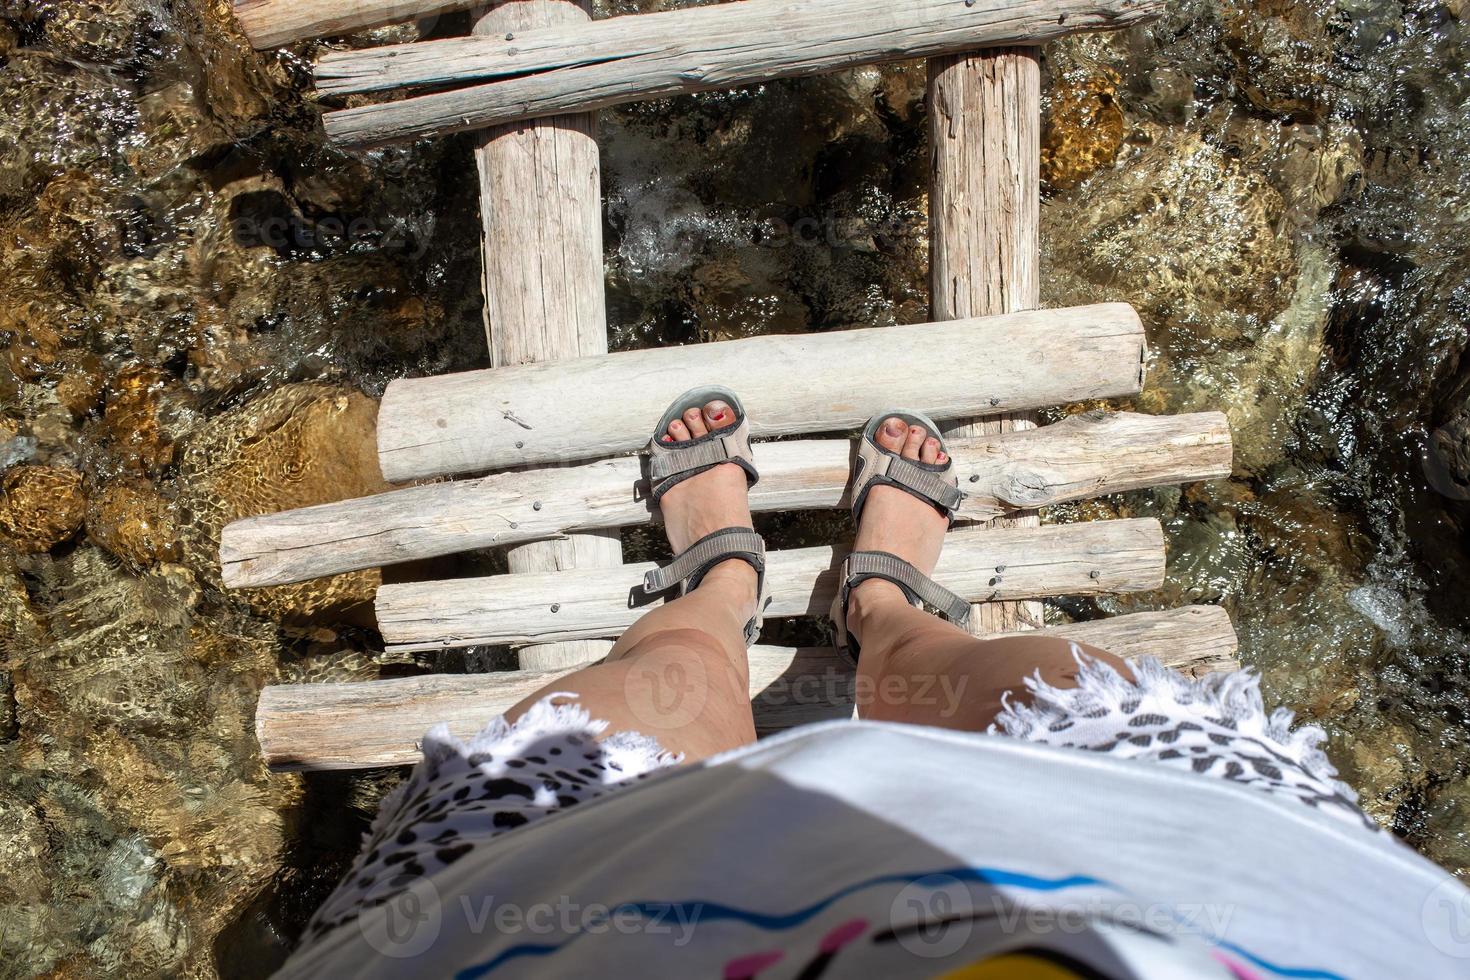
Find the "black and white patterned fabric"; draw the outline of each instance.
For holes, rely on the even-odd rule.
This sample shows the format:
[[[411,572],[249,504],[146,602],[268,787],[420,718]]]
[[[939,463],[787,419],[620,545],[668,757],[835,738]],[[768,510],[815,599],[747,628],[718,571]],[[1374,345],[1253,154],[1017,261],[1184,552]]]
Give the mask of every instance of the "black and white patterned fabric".
[[[557,703],[575,695],[547,696],[512,725],[502,715],[466,744],[440,725],[426,733],[423,759],[408,781],[386,798],[351,872],[314,917],[304,940],[310,941],[356,919],[362,911],[389,902],[420,877],[429,875],[528,823],[620,789],[682,761],[646,736],[624,731],[599,739],[607,726],[574,703]],[[1027,678],[1028,704],[1008,703],[989,733],[1057,746],[1146,761],[1247,785],[1377,829],[1355,804],[1358,795],[1342,781],[1319,747],[1326,735],[1317,725],[1291,729],[1293,714],[1285,708],[1266,713],[1256,676],[1245,670],[1190,679],[1147,657],[1132,662],[1136,680],[1129,680],[1073,647],[1080,666],[1077,688],[1064,690]]]
[[[1244,670],[1190,679],[1149,656],[1129,662],[1136,679],[1124,679],[1114,668],[1088,657],[1074,643],[1073,653],[1081,668],[1076,688],[1058,690],[1035,677],[1027,679],[1028,704],[1008,703],[989,732],[1047,744],[1151,762],[1251,786],[1377,830],[1378,826],[1357,807],[1357,793],[1341,780],[1320,746],[1327,736],[1320,726],[1306,725],[1293,729],[1294,713],[1282,707],[1266,713],[1257,675]]]
[[[592,719],[580,705],[561,702],[576,695],[554,694],[542,699],[513,724],[500,715],[468,743],[452,736],[444,724],[429,730],[422,743],[423,759],[406,782],[386,797],[350,873],[313,917],[304,940],[311,940],[355,919],[363,910],[388,902],[418,878],[430,875],[512,830],[678,764],[682,757],[662,751],[655,739],[624,731],[599,739],[609,723]]]

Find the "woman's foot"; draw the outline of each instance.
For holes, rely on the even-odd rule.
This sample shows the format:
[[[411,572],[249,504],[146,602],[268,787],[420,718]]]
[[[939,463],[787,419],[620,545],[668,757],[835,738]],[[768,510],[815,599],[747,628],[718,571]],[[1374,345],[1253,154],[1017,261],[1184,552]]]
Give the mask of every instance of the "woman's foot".
[[[716,466],[681,482],[666,492],[660,503],[666,532],[674,553],[678,554],[706,535],[725,527],[753,527],[748,501],[748,482],[745,470],[733,463]],[[714,400],[699,408],[688,409],[681,419],[674,420],[660,437],[663,443],[672,445],[732,427],[739,422],[734,410],[722,400]],[[711,584],[728,587],[741,599],[741,611],[753,615],[756,603],[757,574],[747,561],[732,559],[712,568],[700,583],[700,590]]]
[[[856,534],[854,551],[884,551],[901,557],[926,575],[932,575],[950,522],[937,509],[899,488],[878,485],[870,487]],[[907,459],[931,463],[944,463],[949,458],[941,451],[939,439],[929,435],[924,428],[894,417],[885,420],[874,435],[878,445]],[[848,630],[861,641],[863,619],[892,601],[908,605],[904,594],[895,584],[879,579],[868,579],[853,588],[848,607]]]

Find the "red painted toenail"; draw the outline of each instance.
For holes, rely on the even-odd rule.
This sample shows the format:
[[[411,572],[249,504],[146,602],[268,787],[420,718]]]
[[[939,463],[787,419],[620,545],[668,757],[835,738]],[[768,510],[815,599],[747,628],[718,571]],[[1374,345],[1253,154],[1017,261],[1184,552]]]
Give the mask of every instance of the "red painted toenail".
[[[723,411],[718,412],[711,417],[713,421],[721,421],[726,417],[726,413],[722,410]]]

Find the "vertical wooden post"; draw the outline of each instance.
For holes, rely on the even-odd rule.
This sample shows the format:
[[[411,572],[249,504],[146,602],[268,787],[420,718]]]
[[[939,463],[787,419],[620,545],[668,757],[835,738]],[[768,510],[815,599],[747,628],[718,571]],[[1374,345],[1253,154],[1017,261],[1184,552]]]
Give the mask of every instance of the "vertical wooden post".
[[[931,316],[934,321],[1034,309],[1039,306],[1039,214],[1040,78],[1037,48],[999,48],[972,55],[930,59],[928,91],[932,174],[930,205]],[[979,634],[1042,626],[1042,603],[1027,601],[977,605],[971,626]],[[1034,427],[1033,414],[996,416],[953,427],[951,435],[979,435]],[[994,526],[1033,526],[1040,523],[1035,511],[992,522]]]
[[[549,117],[486,129],[476,152],[481,188],[486,329],[493,366],[607,353],[599,161],[595,112]],[[622,551],[616,528],[517,546],[507,552],[511,572],[546,572],[576,567],[621,565]],[[590,0],[501,0],[476,23],[474,34],[509,35],[532,28],[579,22],[590,18]],[[555,670],[594,660],[608,652],[610,641],[586,640],[526,647],[519,652],[522,669]]]

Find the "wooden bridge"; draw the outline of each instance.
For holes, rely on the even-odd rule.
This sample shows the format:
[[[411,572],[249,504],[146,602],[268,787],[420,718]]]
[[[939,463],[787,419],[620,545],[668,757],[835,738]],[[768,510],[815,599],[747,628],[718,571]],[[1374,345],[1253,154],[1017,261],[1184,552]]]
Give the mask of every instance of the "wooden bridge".
[[[472,36],[325,54],[316,67],[322,94],[406,93],[406,97],[326,113],[327,137],[350,148],[475,129],[482,196],[488,370],[392,382],[379,408],[379,461],[388,481],[471,477],[236,522],[223,530],[220,557],[227,585],[257,587],[493,546],[508,547],[509,575],[382,586],[377,598],[378,625],[390,650],[427,650],[488,643],[517,646],[521,671],[265,688],[256,717],[264,757],[276,769],[354,768],[414,762],[418,737],[436,721],[466,735],[558,675],[602,656],[619,633],[647,609],[628,600],[649,565],[623,564],[618,529],[659,519],[645,498],[638,450],[662,407],[692,384],[718,381],[742,393],[758,438],[847,431],[887,405],[912,406],[947,424],[966,499],[935,578],[979,606],[971,624],[982,636],[1041,626],[1040,597],[1150,591],[1164,581],[1164,533],[1152,518],[1040,526],[1037,507],[1130,489],[1224,477],[1231,471],[1231,438],[1221,413],[1166,417],[1089,412],[1038,428],[1031,412],[1049,406],[1136,395],[1143,387],[1146,350],[1143,326],[1126,303],[1037,311],[1040,92],[1036,45],[1068,33],[1126,27],[1159,15],[1164,0],[748,0],[592,21],[585,0],[502,0],[478,18]],[[929,58],[931,323],[607,354],[596,108],[918,56]],[[1151,655],[1193,673],[1234,667],[1235,634],[1223,609],[1194,606],[1047,629],[1128,656]],[[751,653],[751,691],[761,732],[852,714],[853,678],[831,650],[756,646]],[[237,16],[260,48],[470,8],[470,0],[237,0]],[[763,476],[750,497],[755,512],[844,508],[852,438],[767,441],[756,450]],[[825,546],[771,553],[772,617],[824,616],[844,550]]]

